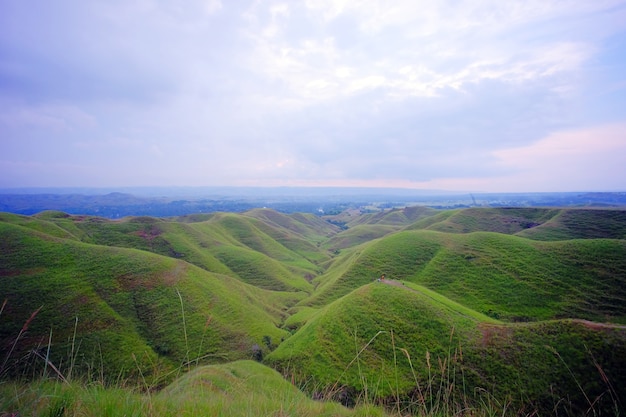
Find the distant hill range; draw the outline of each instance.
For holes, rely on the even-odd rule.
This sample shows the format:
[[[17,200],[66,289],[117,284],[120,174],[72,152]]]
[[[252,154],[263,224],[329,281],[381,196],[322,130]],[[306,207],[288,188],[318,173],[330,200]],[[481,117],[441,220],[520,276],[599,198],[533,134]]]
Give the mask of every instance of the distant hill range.
[[[0,211],[30,215],[47,210],[57,210],[72,214],[95,215],[108,218],[121,218],[127,216],[142,216],[167,217],[198,213],[225,212],[242,212],[255,208],[270,208],[285,213],[297,213],[336,214],[351,208],[365,208],[377,210],[415,205],[444,209],[451,208],[486,207],[626,207],[626,192],[588,193],[478,193],[474,194],[426,191],[403,189],[303,187],[256,188],[252,187],[200,187],[160,188],[127,188],[121,192],[107,189],[49,188],[0,189]]]

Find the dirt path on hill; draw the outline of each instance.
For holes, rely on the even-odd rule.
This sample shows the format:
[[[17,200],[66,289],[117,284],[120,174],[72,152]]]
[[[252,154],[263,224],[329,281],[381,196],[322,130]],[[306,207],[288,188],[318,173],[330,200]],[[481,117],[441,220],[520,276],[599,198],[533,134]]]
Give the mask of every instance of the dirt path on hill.
[[[595,322],[583,319],[571,319],[572,322],[581,324],[589,328],[594,329],[602,328],[621,329],[626,329],[626,325],[623,325],[611,323],[607,323]]]
[[[384,284],[385,284],[403,288],[406,290],[421,294],[422,293],[414,289],[410,288],[406,286],[400,281],[388,279],[384,279],[384,280],[377,281]]]

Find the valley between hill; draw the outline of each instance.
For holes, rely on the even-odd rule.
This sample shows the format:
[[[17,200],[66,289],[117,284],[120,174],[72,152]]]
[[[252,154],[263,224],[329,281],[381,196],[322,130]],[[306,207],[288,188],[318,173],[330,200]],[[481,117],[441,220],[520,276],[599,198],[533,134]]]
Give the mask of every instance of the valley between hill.
[[[452,210],[409,207],[372,213],[345,212],[337,215],[284,214],[268,209],[255,209],[242,213],[210,213],[168,218],[130,217],[119,220],[49,211],[30,216],[0,213],[0,346],[0,388],[12,390],[50,378],[111,387],[137,386],[172,414],[188,412],[191,398],[181,396],[184,391],[199,389],[223,408],[194,405],[209,415],[249,415],[233,406],[248,393],[259,396],[260,415],[277,415],[275,408],[292,407],[289,415],[455,415],[488,415],[492,407],[500,415],[609,415],[626,405],[626,211],[606,209],[508,208],[475,208]],[[0,412],[45,415],[55,404],[43,400],[37,410],[22,408],[4,389]],[[275,391],[260,391],[247,382],[256,375]],[[62,415],[79,415],[78,400],[68,400]],[[357,407],[349,410],[337,404],[312,402],[309,398],[322,398]],[[228,397],[235,384],[241,391],[238,401]]]

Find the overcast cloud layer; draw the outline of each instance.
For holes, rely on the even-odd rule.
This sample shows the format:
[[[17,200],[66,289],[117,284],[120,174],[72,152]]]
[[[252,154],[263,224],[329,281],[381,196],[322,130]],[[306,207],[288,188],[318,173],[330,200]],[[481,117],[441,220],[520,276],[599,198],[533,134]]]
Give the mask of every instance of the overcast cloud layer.
[[[247,185],[374,186],[471,191],[626,191],[626,1],[620,0],[310,0],[297,2],[194,0],[187,1],[125,0],[95,1],[3,0],[0,4],[0,187],[49,186]]]

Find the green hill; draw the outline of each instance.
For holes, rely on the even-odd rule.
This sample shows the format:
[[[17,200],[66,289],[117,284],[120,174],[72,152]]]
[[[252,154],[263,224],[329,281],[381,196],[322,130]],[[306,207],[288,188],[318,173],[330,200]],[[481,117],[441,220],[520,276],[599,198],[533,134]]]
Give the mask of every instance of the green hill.
[[[485,231],[516,235],[538,240],[598,239],[597,238],[626,239],[626,210],[616,209],[571,209],[535,208],[472,208],[468,209],[445,211],[419,220],[410,225],[407,229],[425,229],[453,233],[468,233],[480,231]]]
[[[614,405],[609,395],[624,395],[626,365],[622,359],[626,353],[626,327],[606,327],[574,321],[556,321],[526,324],[490,324],[491,319],[471,311],[442,297],[433,297],[410,284],[393,286],[375,282],[360,288],[330,304],[269,355],[269,363],[308,386],[333,390],[339,387],[356,397],[365,395],[394,401],[401,400],[403,406],[415,412],[427,409],[430,403],[448,395],[446,415],[451,415],[468,406],[467,401],[480,403],[485,400],[480,394],[487,391],[497,398],[507,398],[512,408],[525,407],[529,410],[575,410],[576,414],[588,408],[585,396],[602,403],[603,410],[611,410]],[[585,395],[581,394],[576,385],[582,381]],[[604,382],[605,377],[612,381],[615,390]]]
[[[411,228],[426,228],[430,230],[453,233],[468,233],[478,231],[487,231],[508,234],[514,234],[523,230],[537,226],[549,220],[560,211],[556,209],[527,208],[472,208],[452,211],[440,215],[436,222],[433,222],[434,219],[426,219],[421,223],[414,224]]]
[[[316,263],[328,261],[329,255],[317,249],[315,245],[286,229],[273,228],[253,217],[222,213],[215,214],[200,222],[184,223],[171,220],[146,217],[136,217],[115,221],[94,217],[60,215],[56,212],[46,212],[31,218],[23,216],[6,216],[8,221],[57,236],[99,245],[139,249],[184,260],[209,271],[234,276],[263,288],[279,290],[306,291],[310,292],[312,288],[308,282],[321,271]]]
[[[334,252],[364,243],[402,229],[413,224],[419,220],[429,218],[439,213],[439,211],[426,207],[416,206],[399,209],[392,209],[379,212],[356,215],[352,213],[346,213],[334,216],[328,216],[329,220],[345,224],[346,226],[344,230],[327,239],[323,246]]]
[[[28,322],[28,334],[21,339],[3,367],[6,372],[10,362],[24,357],[28,352],[46,345],[51,336],[53,358],[56,364],[66,361],[69,353],[77,356],[72,364],[62,363],[65,370],[71,365],[82,370],[91,367],[104,367],[103,372],[115,378],[121,375],[130,375],[147,366],[167,369],[197,358],[209,358],[222,361],[252,357],[252,345],[261,345],[265,336],[278,341],[289,333],[276,327],[284,320],[284,310],[302,297],[297,294],[267,292],[224,275],[216,275],[179,260],[132,249],[94,245],[49,236],[21,226],[0,222],[0,258],[1,292],[6,303],[1,316],[0,329],[4,351],[9,352],[23,325]]]
[[[608,239],[626,239],[626,210],[621,210],[563,209],[559,213],[548,221],[536,227],[519,232],[518,235],[538,240],[595,239],[601,238]]]
[[[270,392],[252,382],[274,386],[288,401],[260,400],[258,409],[238,410],[234,415],[263,414],[285,406],[289,415],[382,415],[381,405],[396,416],[409,414],[450,415],[457,413],[512,415],[539,414],[580,415],[590,410],[608,415],[626,401],[626,329],[626,211],[608,209],[486,208],[443,210],[415,207],[368,213],[349,212],[333,216],[286,214],[260,208],[243,213],[211,213],[172,218],[130,217],[115,221],[92,216],[72,216],[52,210],[29,216],[0,213],[0,380],[36,380],[44,375],[122,386],[142,387],[149,399],[175,413],[190,409],[165,404],[172,401],[189,404],[187,393],[200,392],[232,408],[234,399],[223,393],[236,387],[261,399]],[[306,393],[364,407],[356,410],[313,405],[270,369],[244,360],[253,358],[275,368]],[[229,413],[204,404],[195,411]]]
[[[399,227],[407,226],[421,219],[430,217],[440,212],[439,211],[428,207],[418,206],[392,209],[369,213],[365,213],[357,216],[337,216],[336,219],[341,219],[345,221],[349,227],[366,224],[373,225],[387,225]]]
[[[363,243],[366,243],[399,230],[398,226],[386,225],[372,224],[355,225],[331,238],[323,245],[330,251],[337,253],[341,250],[359,245]]]
[[[353,255],[349,267],[339,263],[324,274],[328,278],[311,299],[305,303],[319,305],[340,297],[354,289],[371,282],[384,273],[390,278],[414,282],[425,286],[478,311],[490,314],[511,321],[522,321],[574,317],[602,321],[626,322],[626,240],[594,239],[548,242],[540,242],[504,234],[481,232],[465,234],[455,234],[425,231],[407,231],[393,234],[365,246],[357,255]]]
[[[167,412],[177,416],[182,411],[193,409],[193,415],[222,415],[243,416],[251,414],[269,416],[275,415],[322,416],[348,416],[356,414],[350,410],[337,404],[314,401],[286,380],[275,370],[253,361],[239,361],[226,364],[207,366],[196,369],[173,383],[158,394],[159,398],[171,404]]]
[[[447,354],[450,338],[457,342],[460,335],[479,338],[475,320],[443,306],[432,302],[428,296],[421,293],[378,283],[364,286],[330,304],[313,317],[294,335],[283,343],[268,356],[269,363],[301,378],[311,378],[316,383],[325,386],[349,386],[357,390],[376,389],[371,395],[386,397],[398,389],[404,392],[415,386],[407,357],[393,347],[406,349],[415,360],[414,366],[422,367],[422,362],[428,349],[434,356]],[[393,362],[402,367],[401,380],[396,380],[399,376]],[[452,332],[455,323],[460,332]]]

